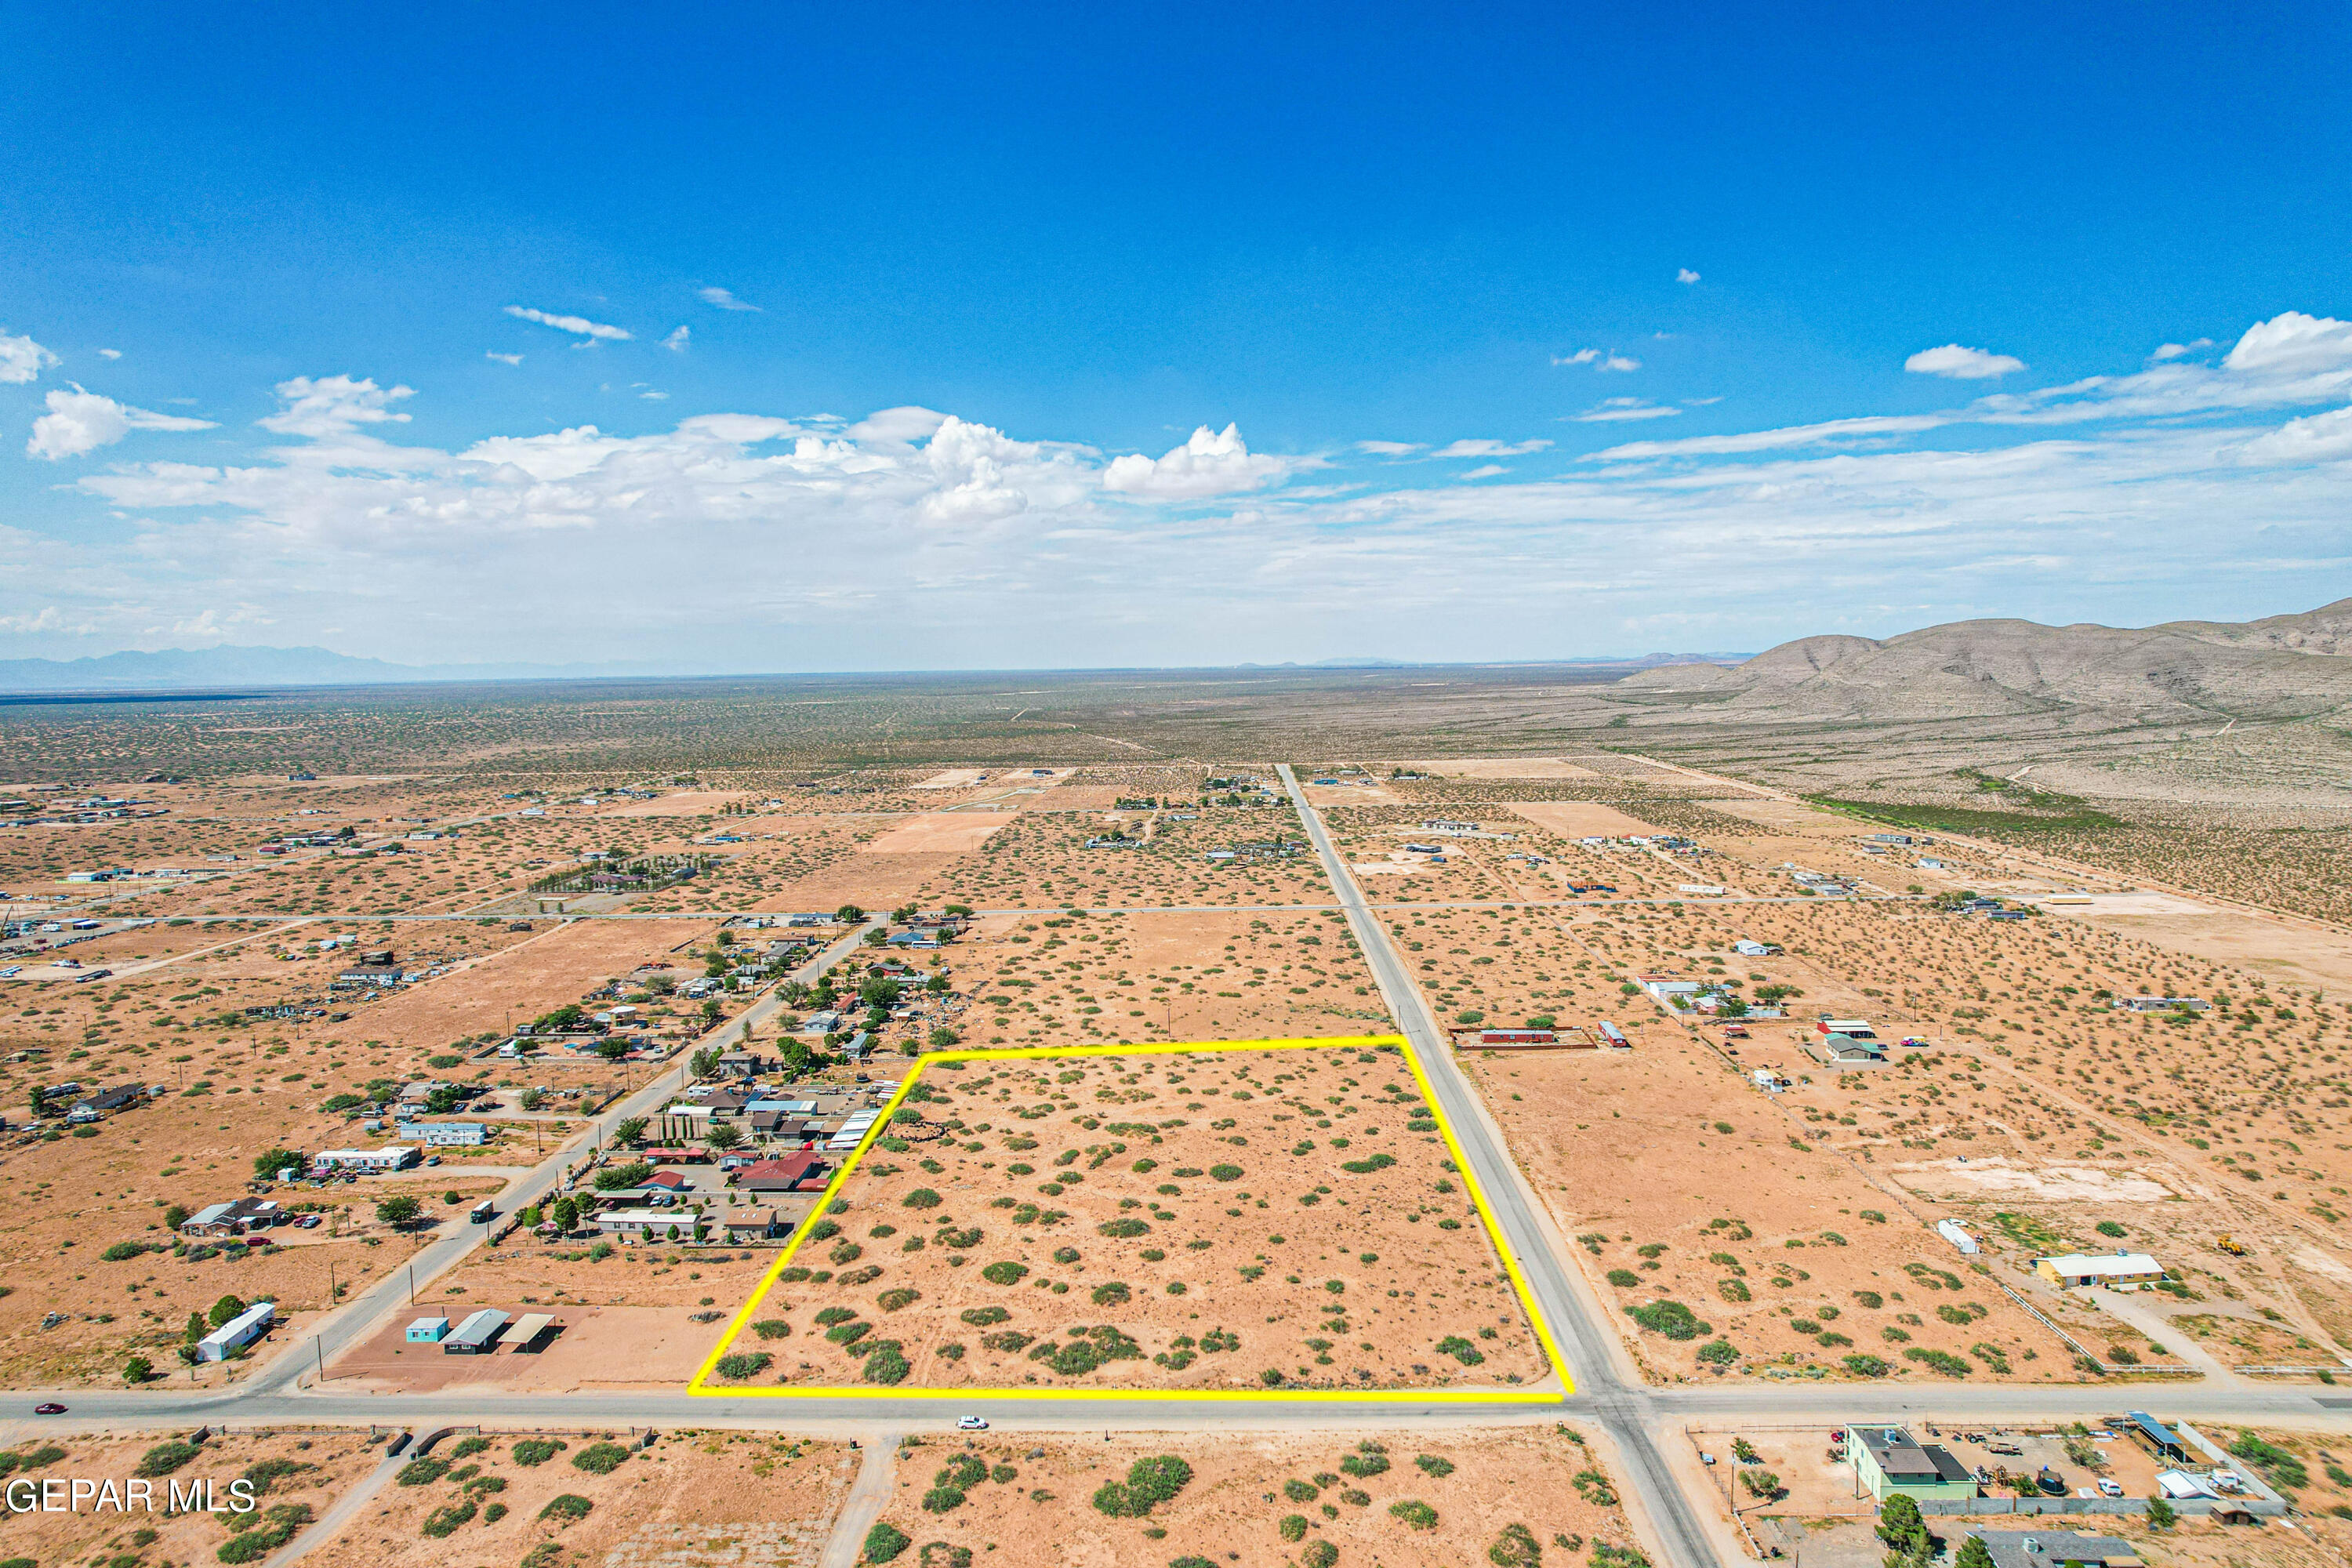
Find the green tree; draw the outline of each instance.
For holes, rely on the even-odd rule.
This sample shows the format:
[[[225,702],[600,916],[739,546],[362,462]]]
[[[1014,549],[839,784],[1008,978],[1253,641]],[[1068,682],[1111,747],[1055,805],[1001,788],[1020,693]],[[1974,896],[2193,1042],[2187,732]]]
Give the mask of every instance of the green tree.
[[[854,924],[862,922],[866,917],[864,910],[854,903],[845,903],[837,909],[835,915],[835,921],[842,923]]]
[[[289,1166],[300,1168],[307,1164],[301,1152],[279,1147],[274,1147],[255,1158],[253,1167],[256,1180],[267,1182],[275,1180],[278,1172]]]
[[[247,1304],[239,1297],[230,1294],[219,1298],[207,1312],[206,1321],[210,1327],[216,1329],[227,1323],[245,1311]]]
[[[1971,1533],[1961,1542],[1955,1559],[1955,1568],[1995,1568],[1994,1561],[1980,1536]]]
[[[626,1056],[631,1048],[630,1042],[625,1038],[618,1037],[609,1037],[597,1042],[593,1049],[598,1057],[608,1061],[618,1061]]]
[[[1928,1545],[1928,1533],[1916,1501],[1906,1494],[1896,1492],[1890,1495],[1882,1505],[1876,1532],[1880,1540],[1898,1553],[1909,1558],[1925,1559]]]
[[[163,1222],[167,1228],[176,1232],[186,1221],[190,1215],[190,1212],[184,1205],[175,1203],[166,1207],[163,1216]]]
[[[708,998],[703,1001],[700,1010],[700,1016],[707,1025],[717,1024],[723,1011],[721,1005],[717,998]]]
[[[569,1232],[577,1228],[580,1215],[579,1205],[575,1198],[567,1194],[558,1198],[551,1206],[551,1216],[561,1231]]]
[[[422,1206],[415,1197],[404,1195],[394,1195],[379,1200],[374,1206],[374,1214],[378,1220],[397,1228],[412,1224],[421,1215]]]
[[[2168,1530],[2178,1524],[2178,1512],[2166,1499],[2159,1497],[2150,1499],[2146,1517],[2152,1530]]]
[[[153,1374],[152,1363],[144,1357],[133,1356],[127,1360],[124,1365],[122,1374],[126,1382],[133,1385],[141,1384],[150,1380]]]
[[[647,1119],[643,1117],[630,1117],[620,1121],[614,1130],[614,1141],[620,1143],[634,1144],[640,1142],[645,1136],[647,1125]]]
[[[732,1122],[714,1120],[703,1140],[704,1143],[714,1150],[724,1151],[736,1147],[741,1141],[742,1135],[739,1128]]]
[[[721,1053],[716,1046],[709,1046],[697,1050],[690,1058],[690,1068],[692,1076],[697,1079],[708,1078],[717,1071]]]
[[[183,1336],[184,1343],[191,1346],[205,1337],[207,1328],[205,1317],[202,1312],[191,1311],[184,1325]]]

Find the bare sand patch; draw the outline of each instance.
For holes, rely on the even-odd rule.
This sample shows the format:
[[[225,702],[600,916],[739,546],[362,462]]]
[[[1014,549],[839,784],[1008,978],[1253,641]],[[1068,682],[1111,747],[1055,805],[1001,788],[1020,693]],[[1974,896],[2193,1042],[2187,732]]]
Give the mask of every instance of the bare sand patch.
[[[1563,837],[1655,836],[1662,830],[1607,805],[1586,802],[1511,803],[1510,811]]]
[[[914,816],[860,846],[861,854],[961,853],[980,848],[989,838],[1007,826],[1008,816],[1000,813],[965,812],[959,813],[929,812]]]
[[[2160,1202],[2177,1195],[2168,1187],[2145,1176],[2105,1171],[2087,1165],[2056,1164],[2028,1169],[2004,1158],[1981,1156],[1896,1164],[1889,1168],[1905,1187],[1931,1195],[1974,1196],[1993,1192],[2041,1199],[2077,1201]]]
[[[746,797],[741,791],[697,791],[671,794],[646,800],[633,799],[607,805],[596,813],[601,817],[658,817],[716,815],[728,804],[742,802]]]
[[[1707,798],[1696,803],[1710,810],[1795,836],[1825,838],[1848,838],[1862,830],[1854,821],[1795,802],[1749,797]]]

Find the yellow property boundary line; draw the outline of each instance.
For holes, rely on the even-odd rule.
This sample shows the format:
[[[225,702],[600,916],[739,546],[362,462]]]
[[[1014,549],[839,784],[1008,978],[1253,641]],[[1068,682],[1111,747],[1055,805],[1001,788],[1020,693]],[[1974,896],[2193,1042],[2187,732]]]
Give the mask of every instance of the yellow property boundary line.
[[[725,1331],[687,1387],[689,1394],[712,1397],[1034,1399],[1167,1402],[1559,1403],[1573,1392],[1573,1379],[1442,1108],[1409,1038],[1401,1035],[1382,1035],[954,1050],[929,1053],[919,1059]],[[879,1137],[928,1065],[939,1062],[1291,1050],[1360,1051],[1384,1047],[1398,1049],[1411,1069],[1430,1114],[1561,1388],[1558,1392],[1523,1388],[1413,1390],[1307,1389],[1212,1390],[958,1387],[707,1385],[712,1372]]]

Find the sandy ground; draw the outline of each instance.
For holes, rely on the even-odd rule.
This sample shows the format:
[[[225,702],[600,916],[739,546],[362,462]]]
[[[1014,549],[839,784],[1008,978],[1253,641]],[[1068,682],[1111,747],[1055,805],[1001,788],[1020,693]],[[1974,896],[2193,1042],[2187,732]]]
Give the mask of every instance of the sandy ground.
[[[734,791],[684,791],[661,795],[650,800],[622,800],[601,804],[596,813],[599,817],[633,818],[717,815],[724,805],[745,802],[745,794]]]
[[[1606,805],[1579,802],[1541,802],[1513,805],[1512,811],[1566,839],[1591,836],[1626,837],[1656,835],[1662,830]]]
[[[1526,758],[1454,758],[1429,761],[1404,761],[1387,765],[1444,778],[1508,779],[1586,779],[1599,776],[1591,769],[1556,758],[1529,757]]]
[[[2143,894],[2096,899],[2092,906],[2051,906],[2052,915],[2083,919],[2162,947],[2265,975],[2274,984],[2291,984],[2335,992],[2352,987],[2352,934],[2241,911],[2220,910],[2198,910],[2198,906],[2168,895]],[[2147,905],[2161,900],[2166,907],[2149,910]]]
[[[890,829],[861,847],[866,854],[886,854],[961,852],[977,848],[1007,825],[1007,819],[1000,814],[971,812],[967,813],[926,813]]]
[[[543,1547],[548,1564],[606,1563],[625,1568],[814,1568],[857,1460],[845,1447],[779,1434],[683,1432],[668,1434],[602,1476],[572,1463],[611,1437],[631,1447],[635,1434],[569,1431],[548,1436],[564,1449],[532,1466],[518,1462],[511,1435],[492,1432],[488,1447],[462,1454],[464,1436],[445,1439],[432,1456],[456,1467],[416,1485],[389,1484],[333,1538],[304,1559],[325,1568],[448,1568],[488,1562],[519,1563]],[[434,1516],[464,1511],[470,1499],[477,1510],[441,1539],[424,1533]],[[577,1520],[546,1513],[559,1496],[588,1505]],[[498,1521],[488,1517],[495,1504],[505,1508]]]
[[[1013,1568],[1153,1568],[1174,1560],[1298,1562],[1293,1540],[1338,1549],[1337,1563],[1402,1568],[1447,1568],[1483,1558],[1512,1525],[1528,1532],[1549,1561],[1573,1563],[1591,1542],[1632,1542],[1612,1484],[1582,1444],[1561,1428],[1408,1434],[1114,1436],[1110,1442],[1031,1444],[1012,1436],[958,1447],[932,1441],[898,1454],[897,1496],[881,1519],[919,1546],[935,1542],[969,1550],[974,1561]],[[1165,1456],[1181,1459],[1191,1478],[1175,1497],[1139,1518],[1112,1518],[1090,1504],[1105,1483],[1123,1483],[1136,1462]],[[962,1490],[962,1500],[940,1514],[925,1510],[923,1500],[939,1476],[965,1453],[989,1468],[989,1478]],[[1420,1528],[1394,1510],[1420,1502]]]
[[[911,1388],[1057,1384],[1088,1387],[1470,1387],[1542,1380],[1549,1371],[1475,1212],[1451,1176],[1433,1129],[1410,1130],[1425,1107],[1396,1053],[1300,1051],[975,1062],[924,1074],[921,1136],[869,1155],[843,1193],[850,1207],[805,1242],[754,1318],[789,1325],[789,1336],[742,1336],[730,1350],[770,1352],[779,1365],[738,1380],[824,1385],[857,1380],[857,1349],[825,1342],[820,1312],[877,1321],[869,1337],[900,1343]],[[1038,1345],[1085,1330],[1130,1338],[1134,1352],[1076,1372],[1057,1372],[1036,1358]]]

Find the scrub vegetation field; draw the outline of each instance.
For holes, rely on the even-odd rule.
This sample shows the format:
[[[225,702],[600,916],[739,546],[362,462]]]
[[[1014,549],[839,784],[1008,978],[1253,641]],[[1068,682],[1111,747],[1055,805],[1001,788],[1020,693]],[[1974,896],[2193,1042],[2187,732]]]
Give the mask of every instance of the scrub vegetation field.
[[[1536,1384],[1549,1375],[1541,1349],[1402,1057],[1392,1047],[952,1059],[928,1067],[877,1147],[856,1170],[713,1367],[713,1383],[799,1386],[1237,1389],[1444,1388]]]

